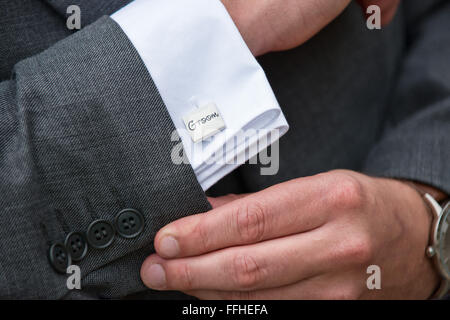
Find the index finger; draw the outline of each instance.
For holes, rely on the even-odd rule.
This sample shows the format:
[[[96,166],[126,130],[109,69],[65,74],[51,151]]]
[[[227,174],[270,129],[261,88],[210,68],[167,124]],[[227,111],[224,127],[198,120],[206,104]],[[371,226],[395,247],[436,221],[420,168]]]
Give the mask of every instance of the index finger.
[[[158,232],[155,238],[155,247],[158,254],[163,257],[168,258],[192,256],[198,255],[228,247],[260,242],[264,240],[276,238],[310,230],[316,228],[325,223],[327,210],[326,201],[321,201],[320,196],[326,196],[326,186],[317,177],[308,177],[294,180],[280,184],[231,202],[205,213],[186,217],[167,225]]]

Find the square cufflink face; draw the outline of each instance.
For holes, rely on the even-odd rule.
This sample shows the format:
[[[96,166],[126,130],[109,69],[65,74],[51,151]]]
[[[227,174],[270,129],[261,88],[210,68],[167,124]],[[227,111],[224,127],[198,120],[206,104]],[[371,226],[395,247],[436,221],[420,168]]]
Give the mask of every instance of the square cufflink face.
[[[195,110],[183,117],[183,120],[187,130],[189,133],[194,143],[202,141],[216,134],[225,128],[225,123],[217,107],[213,102]]]

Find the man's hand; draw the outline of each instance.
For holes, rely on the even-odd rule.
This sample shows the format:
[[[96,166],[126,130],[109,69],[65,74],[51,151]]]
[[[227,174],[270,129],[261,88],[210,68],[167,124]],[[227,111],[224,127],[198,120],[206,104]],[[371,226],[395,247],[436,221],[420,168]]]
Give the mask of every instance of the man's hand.
[[[429,297],[437,287],[439,279],[430,261],[425,256],[432,216],[418,192],[405,183],[395,180],[369,177],[355,172],[339,170],[289,181],[239,199],[235,196],[211,200],[217,207],[210,212],[187,217],[171,223],[159,231],[155,239],[155,246],[157,253],[146,259],[141,270],[142,281],[152,289],[183,291],[202,299],[339,299],[376,298],[388,299],[403,298],[424,299]],[[381,290],[369,290],[366,285],[368,266],[374,264],[381,268]]]
[[[286,50],[299,46],[316,34],[339,15],[348,5],[352,0],[234,0],[221,0],[238,28],[251,51],[256,56],[269,52]],[[383,25],[387,24],[393,17],[400,0],[358,0],[365,12],[368,5],[375,4],[380,6]]]
[[[296,47],[305,42],[338,16],[352,0],[285,0],[281,1],[277,0],[222,0],[222,2],[230,14],[251,51],[256,56],[272,51],[281,51]]]

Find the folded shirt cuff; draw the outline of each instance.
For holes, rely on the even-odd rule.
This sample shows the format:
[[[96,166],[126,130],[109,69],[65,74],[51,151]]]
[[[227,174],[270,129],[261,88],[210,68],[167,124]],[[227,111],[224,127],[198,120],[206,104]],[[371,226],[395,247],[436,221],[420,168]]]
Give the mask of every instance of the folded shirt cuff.
[[[110,16],[118,23],[135,47],[153,79],[158,89],[181,139],[185,153],[203,189],[206,190],[216,182],[282,136],[288,129],[288,125],[272,90],[262,69],[249,50],[225,8],[219,0],[151,0],[136,0]],[[206,140],[194,143],[183,120],[185,116],[208,104],[215,104],[226,127]]]

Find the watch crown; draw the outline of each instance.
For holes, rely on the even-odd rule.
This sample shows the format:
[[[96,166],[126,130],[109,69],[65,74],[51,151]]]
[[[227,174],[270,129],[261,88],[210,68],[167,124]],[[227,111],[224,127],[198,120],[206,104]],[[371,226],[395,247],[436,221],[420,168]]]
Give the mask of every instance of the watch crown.
[[[431,258],[436,254],[435,250],[432,246],[428,246],[430,247],[427,247],[426,251],[426,255],[430,258]]]

